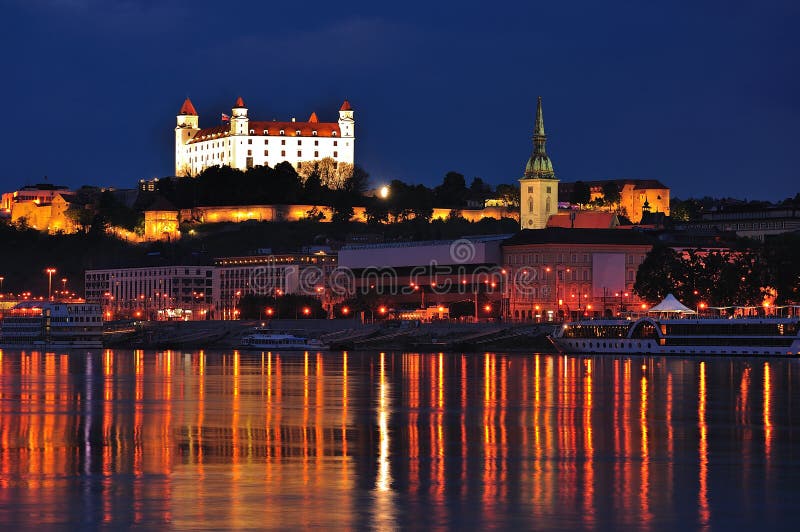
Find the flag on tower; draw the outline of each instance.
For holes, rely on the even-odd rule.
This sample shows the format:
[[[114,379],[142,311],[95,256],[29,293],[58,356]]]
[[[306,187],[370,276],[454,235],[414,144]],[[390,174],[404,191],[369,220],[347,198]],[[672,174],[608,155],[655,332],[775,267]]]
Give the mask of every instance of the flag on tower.
[[[221,116],[221,121],[225,122],[230,120],[230,116],[224,113],[222,113]]]

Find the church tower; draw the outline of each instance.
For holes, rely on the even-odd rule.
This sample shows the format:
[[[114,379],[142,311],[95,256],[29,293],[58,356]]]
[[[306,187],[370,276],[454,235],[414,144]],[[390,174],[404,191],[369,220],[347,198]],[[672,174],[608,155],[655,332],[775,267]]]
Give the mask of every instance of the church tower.
[[[520,180],[520,223],[522,229],[540,229],[545,228],[550,215],[557,213],[558,205],[558,181],[553,170],[552,164],[546,153],[545,145],[546,141],[542,109],[542,98],[538,97],[537,109],[533,139],[533,150],[526,166],[524,175]]]
[[[187,97],[182,106],[177,117],[177,124],[175,130],[175,176],[184,176],[191,173],[191,168],[187,145],[188,141],[199,131],[199,117],[190,99]]]

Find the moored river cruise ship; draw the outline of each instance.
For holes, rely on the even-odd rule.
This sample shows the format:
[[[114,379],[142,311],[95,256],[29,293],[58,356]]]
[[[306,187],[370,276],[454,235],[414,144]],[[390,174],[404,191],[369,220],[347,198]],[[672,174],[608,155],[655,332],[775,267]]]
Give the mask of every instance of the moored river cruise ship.
[[[560,352],[572,354],[642,354],[679,355],[800,356],[800,318],[751,318],[687,318],[669,319],[650,317],[644,317],[637,320],[604,319],[569,322],[559,326],[549,338]]]
[[[4,316],[0,325],[0,346],[7,348],[44,348],[59,349],[82,348],[102,348],[103,325],[102,312],[99,305],[82,302],[57,302],[25,301],[16,305]]]

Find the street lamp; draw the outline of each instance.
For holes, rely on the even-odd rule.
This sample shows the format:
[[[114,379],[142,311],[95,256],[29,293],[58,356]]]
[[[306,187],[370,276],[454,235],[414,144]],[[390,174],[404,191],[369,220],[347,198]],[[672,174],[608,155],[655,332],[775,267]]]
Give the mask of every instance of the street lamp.
[[[52,275],[57,271],[56,269],[52,267],[48,267],[45,271],[48,275],[48,299],[52,300]]]

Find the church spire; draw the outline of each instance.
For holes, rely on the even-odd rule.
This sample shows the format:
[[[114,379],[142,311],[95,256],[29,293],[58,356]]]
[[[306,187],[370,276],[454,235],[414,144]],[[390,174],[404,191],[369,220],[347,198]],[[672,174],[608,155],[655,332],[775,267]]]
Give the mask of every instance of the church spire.
[[[545,145],[546,141],[546,136],[544,126],[542,107],[542,97],[538,97],[533,139],[533,151],[525,169],[525,178],[547,178],[554,179],[555,175],[551,162],[546,153]]]

